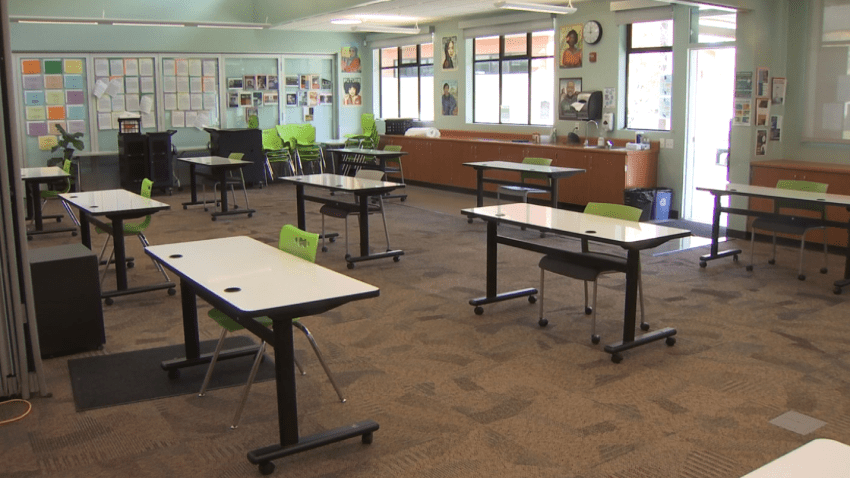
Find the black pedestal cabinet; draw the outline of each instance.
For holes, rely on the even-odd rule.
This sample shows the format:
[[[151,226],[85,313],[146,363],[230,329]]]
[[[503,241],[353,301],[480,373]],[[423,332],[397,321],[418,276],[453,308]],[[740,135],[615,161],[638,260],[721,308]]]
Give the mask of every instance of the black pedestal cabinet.
[[[98,349],[105,343],[105,336],[101,301],[97,255],[80,243],[59,246],[30,249],[29,256],[39,340],[42,358]]]

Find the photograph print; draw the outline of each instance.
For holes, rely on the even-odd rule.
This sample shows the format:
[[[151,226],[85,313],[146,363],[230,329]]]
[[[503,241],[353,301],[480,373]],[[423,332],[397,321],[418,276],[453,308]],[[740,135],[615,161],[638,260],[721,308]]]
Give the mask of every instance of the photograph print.
[[[227,81],[228,88],[233,89],[242,89],[243,87],[243,79],[242,77],[238,77],[236,78],[228,78]]]
[[[572,103],[576,102],[578,98],[578,94],[582,88],[582,78],[561,78],[559,81],[559,91],[558,114],[560,120],[568,120],[577,118],[578,112],[572,107]]]
[[[228,95],[228,106],[232,108],[239,107],[239,97],[240,93],[235,91],[233,92],[229,92]]]
[[[287,93],[286,96],[286,105],[289,106],[296,106],[297,104],[297,94],[293,93]]]
[[[243,89],[250,90],[255,89],[256,87],[256,77],[253,75],[245,75],[243,81]]]
[[[290,87],[298,87],[300,83],[299,80],[299,76],[297,75],[287,75],[285,78],[285,86]]]
[[[559,33],[559,56],[560,60],[559,64],[561,68],[577,68],[582,66],[583,24],[570,25],[562,26]]]
[[[279,85],[278,76],[276,75],[267,75],[267,83],[266,85],[267,89],[271,90],[275,90],[279,89]]]
[[[453,71],[457,70],[457,36],[442,37],[442,71]]]

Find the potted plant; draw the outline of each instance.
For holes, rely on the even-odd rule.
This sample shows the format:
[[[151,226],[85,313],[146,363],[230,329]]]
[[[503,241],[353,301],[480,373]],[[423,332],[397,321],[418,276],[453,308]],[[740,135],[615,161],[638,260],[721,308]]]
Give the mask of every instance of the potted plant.
[[[57,145],[52,148],[50,152],[62,151],[62,156],[50,158],[47,163],[48,166],[52,166],[59,165],[67,159],[71,159],[75,150],[81,150],[85,147],[80,138],[83,136],[83,132],[77,132],[72,134],[67,132],[62,126],[57,124],[55,127],[58,129],[61,134],[58,140]]]

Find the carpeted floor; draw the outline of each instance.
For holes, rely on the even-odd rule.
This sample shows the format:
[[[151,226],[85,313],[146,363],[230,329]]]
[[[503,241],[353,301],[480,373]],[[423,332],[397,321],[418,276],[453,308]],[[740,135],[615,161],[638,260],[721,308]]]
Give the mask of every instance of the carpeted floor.
[[[406,251],[399,264],[386,259],[345,269],[343,241],[329,244],[330,252],[320,253],[317,263],[380,287],[381,297],[346,305],[322,315],[303,319],[315,336],[348,400],[341,405],[304,338],[295,335],[296,354],[308,373],[297,377],[300,432],[307,435],[369,418],[381,424],[370,446],[353,439],[278,460],[275,477],[548,477],[575,478],[738,477],[817,437],[850,443],[850,324],[847,320],[848,295],[833,295],[831,284],[843,272],[843,257],[830,256],[830,274],[817,274],[817,256],[811,256],[807,281],[796,280],[796,250],[782,247],[777,265],[766,265],[770,245],[757,243],[755,271],[746,272],[744,261],[718,260],[703,269],[696,264],[707,246],[663,255],[643,254],[643,280],[647,319],[653,328],[671,326],[679,330],[675,347],[657,342],[626,352],[624,362],[613,365],[602,344],[619,340],[622,331],[623,277],[615,274],[600,281],[598,316],[601,345],[592,345],[581,283],[549,275],[545,308],[548,328],[537,326],[537,307],[522,299],[486,306],[484,316],[475,316],[467,301],[484,293],[485,224],[468,222],[458,211],[475,203],[472,196],[410,187],[408,200],[387,205],[392,247]],[[34,411],[25,419],[0,428],[0,477],[255,477],[260,472],[246,460],[246,451],[276,442],[277,434],[274,381],[255,384],[238,430],[227,428],[241,388],[216,389],[203,398],[191,394],[77,413],[67,368],[70,360],[181,344],[181,298],[160,291],[118,298],[104,309],[107,338],[104,350],[45,360],[49,397],[33,398]],[[254,217],[237,216],[213,220],[198,207],[182,210],[188,192],[156,197],[173,205],[171,210],[154,215],[147,237],[154,244],[245,234],[274,245],[281,225],[295,222],[294,188],[279,184],[249,191]],[[500,248],[500,291],[537,285],[537,253]],[[805,437],[769,422],[791,410],[826,423]],[[157,280],[157,273],[134,239],[128,237],[128,253],[137,257],[130,284]],[[32,249],[80,240],[67,234],[33,238]],[[217,339],[218,325],[201,319],[201,340]],[[319,230],[318,204],[308,206],[308,229]],[[543,242],[577,249],[578,242],[548,235]],[[374,247],[383,249],[380,221],[373,221]],[[515,236],[533,240],[537,233],[512,229]],[[342,232],[342,221],[328,219],[328,227]],[[356,238],[356,221],[350,221],[351,235]],[[269,284],[270,293],[287,284]],[[209,306],[199,302],[201,318]],[[104,238],[94,237],[97,251]],[[213,258],[228,266],[226,257]]]

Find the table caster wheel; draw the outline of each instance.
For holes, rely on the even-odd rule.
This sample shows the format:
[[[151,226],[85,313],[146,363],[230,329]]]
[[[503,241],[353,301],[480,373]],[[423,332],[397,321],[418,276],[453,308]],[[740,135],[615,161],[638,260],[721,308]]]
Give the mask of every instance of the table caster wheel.
[[[614,353],[611,357],[612,362],[618,364],[623,361],[623,357],[622,355],[618,353]]]
[[[803,281],[807,278],[806,277],[804,274],[800,274],[797,276],[798,280]]]
[[[183,205],[183,209],[186,210],[187,210],[188,207],[185,205]]]
[[[834,286],[833,293],[836,295],[840,295],[842,291],[841,287],[836,286],[835,288]]]
[[[405,202],[407,198],[405,197],[404,197],[400,198],[401,203],[402,202]]]
[[[127,263],[127,268],[129,269],[134,268],[134,262],[130,261],[128,262]]]
[[[259,463],[258,468],[259,470],[262,475],[269,475],[273,473],[275,469],[275,467],[274,463],[270,462]]]
[[[829,270],[825,267],[824,267],[820,269],[820,273],[822,274],[826,274],[828,271]]]
[[[537,299],[536,296],[532,295],[530,296],[528,296],[528,302],[532,304],[536,303]]]
[[[29,235],[27,235],[27,240],[30,241],[33,239],[33,236]]]
[[[173,296],[176,295],[176,289],[174,288],[169,288],[167,293],[168,293],[169,296]]]
[[[599,343],[601,339],[602,338],[598,335],[592,335],[591,338],[592,343],[595,345]]]
[[[347,264],[347,268],[349,269],[353,269],[355,268],[355,264],[352,262],[348,262]]]
[[[541,327],[543,327],[547,326],[549,322],[548,319],[544,318],[541,317],[538,321],[538,325]]]
[[[171,369],[169,370],[168,371],[168,379],[173,380],[179,379],[181,374],[180,369]]]
[[[699,263],[699,267],[702,268],[706,268],[707,264],[708,263],[704,261],[700,261]]]
[[[640,329],[643,331],[647,331],[650,329],[650,325],[647,323],[644,322],[640,324]]]
[[[214,216],[212,217],[212,221],[216,221],[217,218]]]
[[[108,306],[113,305],[114,302],[112,298],[106,298],[105,300],[105,304],[108,305]]]
[[[767,261],[769,262],[768,263],[772,265],[776,264],[775,263],[775,259],[771,259]]]
[[[329,242],[334,243],[336,241],[336,237],[334,236],[329,238]]]
[[[585,310],[585,314],[587,315],[591,315],[593,311],[591,307],[586,307]]]
[[[347,252],[344,256],[344,259],[347,260],[351,258],[351,255],[348,253]]]
[[[474,309],[474,313],[477,315],[483,315],[484,311],[483,307],[479,306],[476,306]]]
[[[62,217],[57,217],[56,220],[57,223],[61,223],[62,219]]]
[[[253,215],[253,213],[248,213],[247,215],[250,219]]]
[[[473,221],[473,219],[471,218],[470,219],[469,217],[468,222],[470,225]]]
[[[737,263],[739,260],[738,255],[736,254],[734,255],[733,256],[733,262]]]
[[[747,265],[746,268],[747,271],[749,272],[753,271],[753,266],[751,265]]]
[[[328,248],[326,246],[322,246],[321,251],[324,252],[328,252]]]
[[[676,342],[676,338],[671,336],[666,338],[665,342],[667,346],[673,346]]]
[[[71,237],[76,237],[78,235],[77,231],[72,231],[71,235],[73,236]]]
[[[394,262],[399,262],[400,260],[400,256],[394,256],[393,259]]]
[[[373,433],[369,433],[363,434],[361,439],[363,444],[371,444],[373,441]]]

